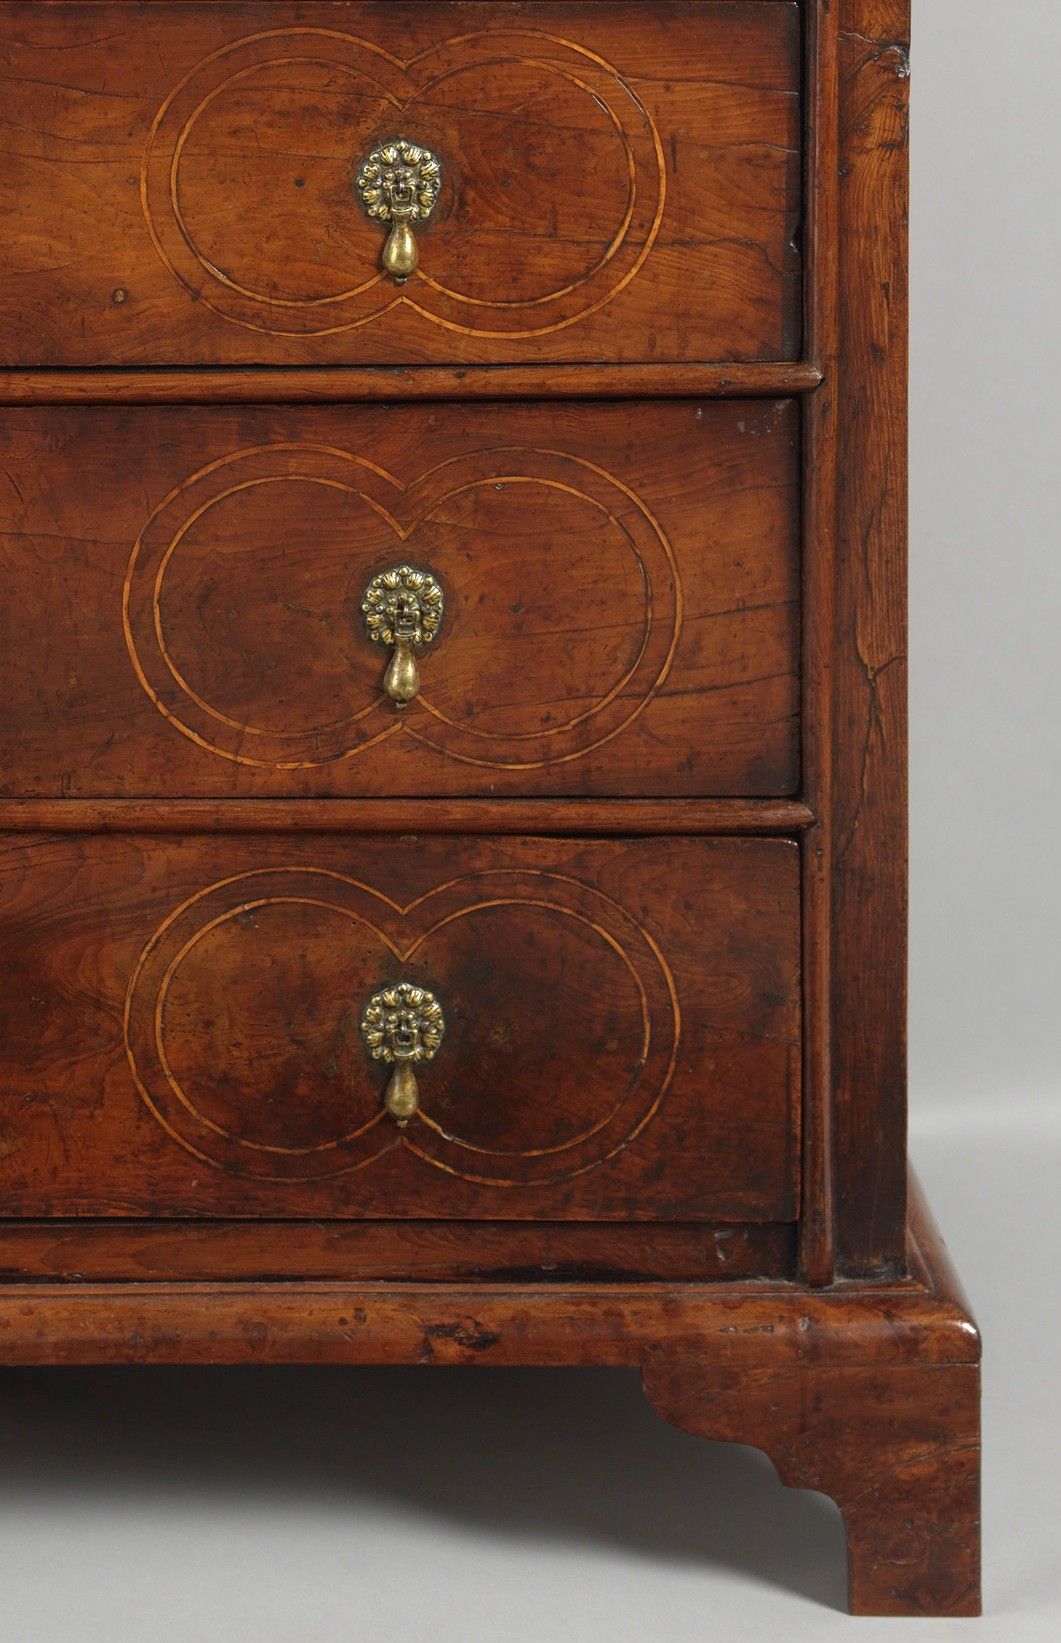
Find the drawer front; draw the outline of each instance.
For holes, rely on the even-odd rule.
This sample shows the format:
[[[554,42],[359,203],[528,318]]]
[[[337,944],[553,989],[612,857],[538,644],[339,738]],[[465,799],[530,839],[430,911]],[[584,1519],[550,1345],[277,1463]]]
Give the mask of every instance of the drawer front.
[[[0,791],[9,796],[779,795],[798,785],[799,597],[798,409],[792,402],[490,406],[9,411],[3,419],[6,478],[0,510]],[[404,706],[386,693],[402,654],[393,602],[408,597],[419,614],[418,693]],[[432,578],[415,590],[387,586],[387,573],[405,565]]]
[[[455,839],[157,839],[100,836],[9,841],[0,864],[0,947],[3,957],[0,1033],[0,1205],[7,1216],[215,1216],[786,1221],[797,1213],[799,1043],[798,848],[782,840],[499,841]]]
[[[5,117],[0,138],[0,360],[25,364],[762,360],[795,357],[799,346],[800,18],[795,0],[580,4],[0,4]]]

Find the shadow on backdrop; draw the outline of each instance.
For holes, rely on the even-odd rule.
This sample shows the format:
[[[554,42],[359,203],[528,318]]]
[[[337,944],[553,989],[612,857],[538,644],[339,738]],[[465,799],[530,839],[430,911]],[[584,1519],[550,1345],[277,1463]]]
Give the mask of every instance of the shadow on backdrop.
[[[668,1427],[652,1412],[632,1371],[287,1367],[207,1369],[118,1367],[83,1369],[8,1369],[0,1372],[0,1473],[7,1508],[120,1500],[124,1508],[194,1510],[196,1502],[295,1511],[305,1501],[345,1515],[356,1538],[358,1516],[376,1507],[405,1514],[414,1530],[443,1520],[482,1542],[510,1539],[587,1548],[747,1576],[835,1608],[845,1608],[844,1537],[838,1512],[823,1496],[783,1489],[767,1459],[756,1450],[701,1441]]]

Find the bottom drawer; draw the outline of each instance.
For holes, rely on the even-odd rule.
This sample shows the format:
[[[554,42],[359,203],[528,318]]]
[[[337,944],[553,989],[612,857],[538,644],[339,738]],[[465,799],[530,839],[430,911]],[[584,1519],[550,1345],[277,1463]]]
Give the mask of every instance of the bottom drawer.
[[[629,840],[52,836],[8,840],[0,864],[0,942],[4,981],[0,1003],[0,1211],[8,1217],[212,1217],[785,1222],[798,1214],[800,974],[798,849],[790,841],[754,839]]]

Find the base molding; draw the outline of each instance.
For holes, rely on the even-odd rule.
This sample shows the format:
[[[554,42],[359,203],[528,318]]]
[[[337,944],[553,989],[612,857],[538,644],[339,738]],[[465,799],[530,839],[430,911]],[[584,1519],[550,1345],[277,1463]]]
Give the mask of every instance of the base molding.
[[[306,1281],[8,1283],[0,1286],[0,1363],[21,1365],[109,1363],[348,1363],[353,1364],[626,1365],[640,1367],[647,1396],[664,1419],[697,1435],[755,1445],[770,1455],[784,1484],[823,1491],[839,1504],[848,1535],[852,1610],[862,1614],[969,1615],[979,1613],[979,1335],[920,1193],[911,1185],[910,1278],[887,1284],[838,1283],[821,1290],[787,1282],[518,1284]]]

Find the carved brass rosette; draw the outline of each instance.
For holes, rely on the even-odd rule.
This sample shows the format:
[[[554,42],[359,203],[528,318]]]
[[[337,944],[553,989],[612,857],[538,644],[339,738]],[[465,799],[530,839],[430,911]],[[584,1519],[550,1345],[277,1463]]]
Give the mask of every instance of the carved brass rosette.
[[[382,571],[369,582],[361,602],[366,632],[373,642],[392,649],[393,654],[384,679],[385,690],[397,707],[402,708],[418,694],[420,677],[415,651],[432,643],[440,630],[444,612],[443,592],[435,576],[427,569],[401,564]]]
[[[357,174],[356,187],[363,208],[370,218],[392,226],[381,256],[382,267],[401,285],[418,267],[420,254],[411,225],[429,219],[440,193],[442,178],[441,162],[428,148],[397,137],[377,146],[362,162]]]
[[[385,1108],[402,1128],[419,1109],[418,1088],[413,1066],[433,1059],[443,1039],[445,1024],[442,1007],[433,993],[410,982],[402,981],[374,993],[364,1008],[361,1021],[361,1035],[371,1059],[395,1066],[384,1096]]]

